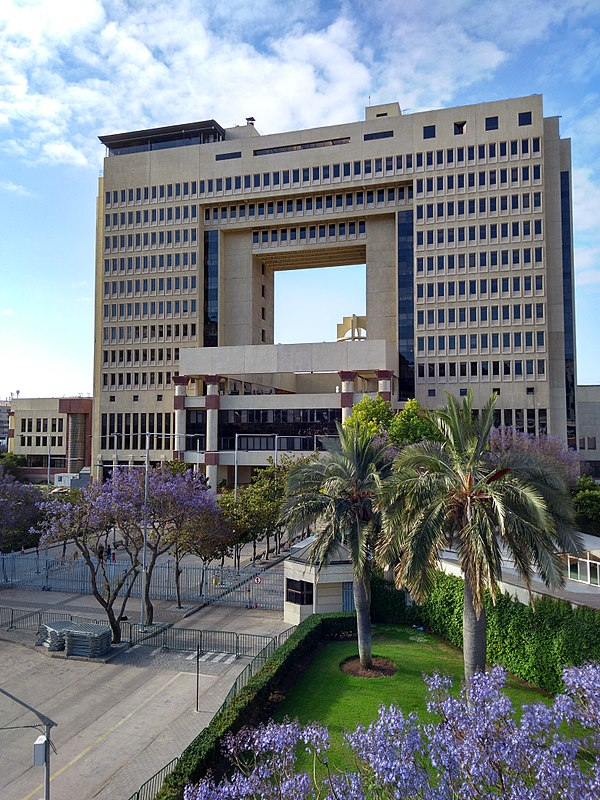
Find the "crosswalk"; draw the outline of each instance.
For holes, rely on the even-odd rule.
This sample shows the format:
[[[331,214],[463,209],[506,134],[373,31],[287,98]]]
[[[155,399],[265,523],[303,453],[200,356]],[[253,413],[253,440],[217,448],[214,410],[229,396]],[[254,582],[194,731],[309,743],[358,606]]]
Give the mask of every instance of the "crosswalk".
[[[205,652],[201,652],[199,659],[199,663],[228,665],[232,664],[237,658],[236,654],[209,651]],[[152,659],[165,654],[164,648],[160,647],[150,650],[146,645],[136,644],[127,650],[127,654],[133,654],[137,651],[143,651]],[[185,651],[168,651],[170,656],[185,659],[186,661],[195,662],[197,658],[197,652],[186,653]]]
[[[227,665],[232,663],[237,657],[235,654],[209,652],[205,652],[198,658],[199,662],[218,663],[220,662]],[[191,661],[197,658],[197,653],[192,653],[186,657],[186,660]]]

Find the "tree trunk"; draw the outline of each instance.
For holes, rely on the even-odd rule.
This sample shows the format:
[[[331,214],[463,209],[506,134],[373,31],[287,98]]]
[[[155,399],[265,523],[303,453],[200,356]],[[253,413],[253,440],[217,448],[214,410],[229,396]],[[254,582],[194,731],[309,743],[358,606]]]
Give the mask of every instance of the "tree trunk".
[[[175,565],[175,576],[176,592],[177,608],[180,609],[182,608],[181,598],[180,583],[180,578],[182,571],[179,565],[179,562],[176,558]]]
[[[108,619],[109,624],[112,632],[112,643],[117,644],[121,642],[121,627],[120,620],[116,616],[113,610],[112,605],[107,605],[106,612]]]
[[[366,669],[372,668],[372,637],[370,613],[370,579],[365,575],[361,580],[355,576],[353,583],[353,591],[357,622],[357,633],[359,657],[361,666]]]
[[[473,603],[473,597],[470,585],[465,577],[464,584],[463,629],[463,651],[465,680],[468,684],[477,671],[485,672],[486,664],[486,620],[485,607],[478,618]]]

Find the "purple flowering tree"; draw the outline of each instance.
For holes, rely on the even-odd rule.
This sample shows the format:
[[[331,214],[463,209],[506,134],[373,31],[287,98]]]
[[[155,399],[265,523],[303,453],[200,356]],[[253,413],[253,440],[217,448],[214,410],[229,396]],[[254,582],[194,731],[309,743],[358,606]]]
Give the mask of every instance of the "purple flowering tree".
[[[7,552],[18,549],[23,545],[28,545],[37,541],[28,531],[39,518],[39,510],[38,506],[41,499],[41,492],[35,485],[22,483],[13,476],[9,474],[0,465],[0,552]]]
[[[143,546],[145,521],[147,544],[146,578],[144,596],[146,623],[152,625],[154,608],[150,597],[153,571],[160,556],[174,549],[176,542],[185,540],[194,524],[207,525],[211,516],[216,518],[219,514],[214,494],[208,489],[202,475],[187,469],[183,474],[166,466],[149,469],[148,475],[148,502],[145,506],[145,471],[137,469],[119,469],[109,482],[112,514],[115,524],[124,538],[126,548],[130,547],[133,553],[141,553]]]
[[[565,693],[556,697],[551,706],[540,703],[523,707],[520,716],[502,691],[506,677],[502,669],[495,668],[489,673],[477,673],[457,696],[451,692],[451,680],[436,675],[425,679],[430,693],[428,708],[435,722],[423,722],[414,714],[405,715],[398,707],[381,708],[375,722],[344,737],[354,757],[355,771],[342,773],[332,770],[327,761],[328,731],[317,723],[303,727],[296,722],[269,723],[253,730],[244,730],[226,740],[226,750],[237,771],[217,785],[210,777],[185,788],[184,800],[259,800],[325,798],[329,800],[365,800],[372,798],[403,800],[570,800],[596,800],[600,795],[600,767],[597,756],[600,743],[600,667],[596,664],[564,671]],[[297,769],[297,756],[301,749],[311,754],[311,770],[304,772]]]
[[[175,547],[176,542],[188,536],[187,527],[201,520],[203,525],[209,524],[211,515],[217,522],[219,514],[214,496],[207,488],[201,476],[188,471],[182,474],[164,467],[150,469],[148,473],[148,503],[145,505],[145,471],[138,469],[118,469],[110,480],[103,484],[94,483],[67,499],[59,498],[44,504],[43,543],[72,540],[90,570],[93,595],[105,610],[113,633],[113,642],[119,642],[121,635],[121,621],[136,578],[142,569],[144,532],[146,526],[147,546],[146,581],[144,599],[147,624],[153,621],[153,605],[150,598],[152,574],[159,557]],[[104,559],[112,530],[117,530],[129,563],[124,569],[121,559],[118,570]]]
[[[92,594],[105,611],[112,633],[113,643],[121,642],[121,623],[129,597],[140,569],[140,548],[133,540],[126,540],[124,544],[130,563],[119,560],[118,565],[107,563],[102,556],[107,550],[110,534],[115,523],[112,504],[111,483],[92,483],[81,490],[54,497],[42,504],[42,521],[39,527],[41,534],[40,544],[65,543],[70,541],[74,544],[77,554],[81,555],[89,571]]]
[[[580,476],[581,468],[581,460],[578,452],[568,448],[564,440],[558,436],[545,435],[535,436],[510,427],[502,428],[493,428],[490,434],[490,449],[492,456],[500,460],[506,455],[511,453],[531,453],[551,461],[561,469],[569,486],[574,486]]]

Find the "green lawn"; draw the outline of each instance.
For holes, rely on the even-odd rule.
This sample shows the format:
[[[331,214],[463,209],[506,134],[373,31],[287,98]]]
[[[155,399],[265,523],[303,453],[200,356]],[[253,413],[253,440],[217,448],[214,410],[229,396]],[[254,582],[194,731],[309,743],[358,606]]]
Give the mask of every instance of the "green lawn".
[[[342,673],[338,665],[346,658],[357,654],[356,642],[329,642],[319,651],[305,673],[279,706],[274,717],[279,722],[286,716],[301,722],[320,721],[329,728],[332,741],[331,756],[339,766],[349,768],[352,763],[342,757],[341,738],[344,731],[353,730],[358,723],[366,725],[375,719],[380,705],[398,704],[404,712],[416,711],[422,719],[426,717],[427,688],[422,679],[423,674],[438,672],[452,676],[458,689],[463,672],[462,651],[434,636],[403,626],[378,625],[373,628],[373,654],[387,658],[397,665],[399,671],[391,678],[356,678]],[[510,677],[507,683],[507,693],[516,707],[545,698],[547,694],[531,687],[516,679]]]

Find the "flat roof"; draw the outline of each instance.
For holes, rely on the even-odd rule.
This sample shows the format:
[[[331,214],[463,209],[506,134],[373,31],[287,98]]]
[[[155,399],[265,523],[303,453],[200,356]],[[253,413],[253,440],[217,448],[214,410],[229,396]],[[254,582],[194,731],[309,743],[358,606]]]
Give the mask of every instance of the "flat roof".
[[[203,132],[213,132],[225,137],[225,130],[214,120],[207,120],[128,132],[99,136],[99,140],[108,147],[112,149],[122,146],[132,146],[145,144],[151,142],[168,141],[180,136],[187,136],[191,134]]]

